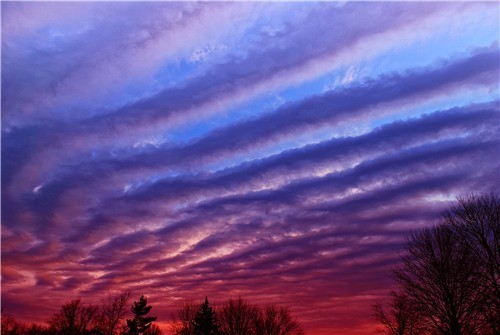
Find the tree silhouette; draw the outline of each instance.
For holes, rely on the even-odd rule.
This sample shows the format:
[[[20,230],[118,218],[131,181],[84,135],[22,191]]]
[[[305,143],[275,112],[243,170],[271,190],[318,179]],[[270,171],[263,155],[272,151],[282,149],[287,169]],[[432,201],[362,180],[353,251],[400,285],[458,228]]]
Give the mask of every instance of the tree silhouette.
[[[223,304],[218,315],[218,319],[221,327],[221,332],[225,335],[252,335],[257,333],[258,321],[260,317],[260,311],[258,307],[250,305],[247,301],[240,297],[237,299],[231,299]]]
[[[391,291],[391,300],[387,307],[379,303],[374,305],[373,307],[375,319],[384,327],[378,330],[378,332],[390,335],[414,335],[423,334],[425,329],[425,322],[419,312],[409,299],[404,294]]]
[[[245,300],[241,298],[235,299],[230,299],[222,304],[216,318],[214,310],[210,306],[207,298],[199,308],[197,312],[193,315],[193,306],[192,302],[186,302],[174,316],[174,324],[169,331],[173,335],[200,335],[211,334],[234,335],[303,335],[304,332],[301,326],[292,316],[288,308],[282,306],[274,305],[263,307],[250,304]],[[207,325],[203,330],[201,326],[203,324]]]
[[[204,301],[201,305],[194,319],[194,335],[219,335],[220,333],[219,325],[218,325],[214,309],[210,306],[207,296]]]
[[[292,316],[288,308],[276,305],[268,305],[261,312],[257,327],[257,335],[303,335],[304,331],[300,325]]]
[[[151,323],[155,321],[158,317],[146,316],[152,308],[152,306],[147,306],[147,300],[142,294],[138,302],[134,301],[133,306],[131,310],[135,317],[131,320],[127,318],[128,334],[131,335],[137,335],[145,333],[151,326]]]
[[[482,270],[480,272],[483,277],[481,283],[483,284],[480,288],[483,299],[483,308],[485,312],[485,318],[493,334],[500,334],[500,222],[500,199],[496,194],[478,196],[476,195],[471,195],[465,198],[459,198],[457,204],[453,205],[444,215],[442,223],[451,228],[459,237],[462,243],[464,243],[469,253],[473,255],[476,266]]]
[[[94,305],[84,305],[79,298],[63,305],[58,313],[54,314],[48,322],[49,325],[53,334],[72,335],[78,335],[85,334],[93,328],[95,328],[95,318],[97,314],[98,307]]]
[[[125,315],[125,308],[127,304],[130,297],[130,291],[125,291],[116,296],[109,295],[101,307],[101,312],[99,318],[99,328],[101,332],[105,335],[114,335],[118,333],[119,324]]]
[[[20,322],[13,317],[8,314],[7,314],[2,311],[1,316],[1,334],[6,335],[16,335],[25,334],[27,331],[27,327],[24,323]]]
[[[394,277],[409,300],[429,323],[431,333],[446,335],[468,335],[481,334],[484,321],[478,289],[483,284],[481,275],[474,258],[455,233],[446,226],[441,225],[437,227],[420,231],[412,234],[407,243],[407,252],[402,258],[402,264],[392,272]]]
[[[13,317],[7,314],[2,311],[1,316],[1,329],[0,333],[3,335],[53,335],[54,333],[53,331],[49,331],[47,327],[39,325],[34,323],[29,324],[17,320]]]
[[[196,316],[199,306],[192,300],[184,302],[182,306],[174,313],[172,313],[172,322],[170,326],[170,333],[174,335],[192,335],[194,332],[194,320]]]

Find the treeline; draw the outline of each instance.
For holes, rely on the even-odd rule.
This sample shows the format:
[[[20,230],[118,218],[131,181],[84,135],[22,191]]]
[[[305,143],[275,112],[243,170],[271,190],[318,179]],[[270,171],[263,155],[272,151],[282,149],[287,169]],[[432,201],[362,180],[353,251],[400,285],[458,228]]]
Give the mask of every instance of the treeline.
[[[143,296],[140,297],[139,301],[135,301],[130,309],[133,317],[124,321],[127,314],[127,307],[131,292],[127,291],[115,296],[109,296],[100,306],[91,304],[85,304],[79,299],[73,300],[63,305],[59,311],[53,315],[47,322],[47,326],[43,326],[35,323],[27,324],[16,320],[11,316],[2,312],[1,329],[1,334],[6,335],[126,335],[161,335],[161,330],[153,323],[157,317],[147,315],[153,307],[147,305],[147,299]]]
[[[130,311],[133,317],[126,318],[130,296],[130,292],[126,291],[116,296],[110,296],[100,305],[85,304],[79,299],[74,300],[67,303],[47,321],[47,325],[29,324],[18,321],[2,312],[1,329],[1,334],[6,335],[160,335],[165,333],[154,323],[158,317],[148,315],[153,307],[147,304],[147,299],[142,295],[138,301],[134,301]],[[263,307],[250,304],[242,298],[227,300],[215,308],[210,305],[207,297],[202,303],[186,302],[172,315],[173,320],[168,331],[172,335],[305,335],[302,327],[292,316],[288,308],[276,305],[271,305]]]
[[[172,316],[173,320],[170,331],[172,335],[304,335],[304,331],[298,321],[293,318],[289,309],[285,307],[276,305],[260,306],[251,304],[241,298],[227,300],[215,309],[211,307],[207,297],[200,306],[193,302],[185,302],[181,308]]]
[[[496,195],[488,195],[478,196],[472,195],[465,198],[461,198],[445,212],[439,225],[415,232],[407,238],[406,251],[402,256],[400,265],[392,271],[392,276],[398,287],[397,291],[391,292],[390,303],[373,305],[376,320],[383,326],[379,331],[391,335],[500,335],[500,198]]]

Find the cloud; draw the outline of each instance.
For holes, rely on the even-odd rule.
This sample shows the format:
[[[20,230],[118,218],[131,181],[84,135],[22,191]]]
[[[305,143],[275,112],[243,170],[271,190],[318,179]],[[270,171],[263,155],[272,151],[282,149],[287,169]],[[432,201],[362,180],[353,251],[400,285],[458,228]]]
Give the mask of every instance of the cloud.
[[[214,109],[219,110],[233,106],[243,99],[247,99],[276,87],[275,82],[285,86],[319,76],[329,67],[339,66],[336,57],[351,49],[353,35],[337,32],[331,35],[326,34],[320,39],[310,39],[311,32],[327,30],[332,21],[332,15],[346,24],[355,36],[359,35],[359,41],[369,45],[370,53],[381,48],[368,44],[373,39],[381,39],[380,43],[389,47],[395,40],[383,38],[385,32],[401,35],[400,27],[410,39],[415,35],[414,23],[422,27],[422,14],[440,23],[443,18],[435,13],[458,11],[454,6],[419,5],[418,15],[407,7],[395,4],[386,8],[373,4],[375,10],[368,11],[354,2],[340,11],[337,5],[305,6],[304,15],[289,15],[290,9],[285,6],[284,15],[295,19],[278,20],[285,28],[279,28],[284,31],[270,41],[267,29],[255,37],[255,42],[244,44],[251,46],[243,58],[238,57],[206,69],[205,73],[177,86],[163,90],[152,96],[131,101],[114,111],[105,110],[102,114],[88,113],[94,108],[83,108],[84,121],[78,119],[74,122],[64,122],[47,130],[43,139],[58,145],[38,146],[39,154],[31,158],[31,162],[37,162],[38,169],[25,168],[15,188],[23,190],[30,177],[38,179],[45,178],[61,159],[75,161],[94,154],[96,145],[103,149],[114,150],[119,135],[121,148],[131,141],[130,130],[133,126],[135,136],[150,136],[152,131],[165,133],[165,127],[175,127],[177,122],[172,119],[194,120]],[[278,15],[283,6],[279,4],[257,9],[231,5],[227,11],[238,10],[247,11],[251,19],[243,21],[243,27],[250,25],[264,12]],[[350,19],[352,15],[373,15],[382,12],[393,20],[390,26],[383,17],[366,18],[365,22],[373,22],[371,27],[359,27]],[[155,16],[164,11],[155,11],[155,6],[142,8],[146,13],[153,12]],[[367,55],[368,50],[364,50],[357,56],[348,54],[346,60]],[[317,64],[318,57],[330,59],[321,66]],[[14,89],[8,96],[14,100],[18,91]],[[244,39],[246,29],[242,28],[238,31]],[[76,108],[72,108],[73,113],[68,115],[81,115]],[[301,52],[289,52],[299,45]],[[127,29],[136,29],[133,21]],[[308,25],[296,25],[304,20]],[[127,54],[119,49],[118,54]],[[472,4],[470,9],[478,10]],[[40,120],[31,117],[29,121]],[[28,64],[22,68],[32,68]],[[214,18],[208,12],[207,17]],[[203,20],[199,29],[203,29]],[[377,27],[377,21],[383,23]],[[137,143],[134,137],[131,143]]]
[[[331,125],[367,117],[371,118],[384,111],[383,104],[391,103],[395,104],[397,100],[429,98],[429,95],[446,94],[449,90],[471,85],[488,85],[495,82],[495,74],[498,69],[498,51],[488,49],[464,58],[443,64],[438,68],[431,66],[427,68],[410,71],[404,74],[393,74],[370,80],[339,90],[312,97],[300,102],[283,107],[262,117],[245,121],[213,131],[200,139],[181,147],[164,147],[116,159],[96,161],[92,160],[61,170],[55,181],[48,181],[45,186],[34,199],[33,205],[37,206],[37,198],[42,200],[41,209],[48,210],[56,204],[46,203],[45,199],[55,202],[69,189],[90,183],[96,180],[146,168],[191,167],[196,164],[213,162],[229,155],[263,145],[272,141],[327,124]],[[44,193],[51,196],[45,198]]]

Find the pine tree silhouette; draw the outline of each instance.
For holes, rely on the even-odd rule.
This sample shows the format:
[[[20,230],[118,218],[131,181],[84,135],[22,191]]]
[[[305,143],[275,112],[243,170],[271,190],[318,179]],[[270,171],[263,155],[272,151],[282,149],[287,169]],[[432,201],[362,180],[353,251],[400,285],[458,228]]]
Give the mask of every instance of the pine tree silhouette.
[[[216,319],[215,310],[210,306],[207,296],[204,301],[201,305],[195,317],[194,322],[194,335],[220,335],[219,326]]]
[[[151,327],[151,323],[155,321],[158,317],[146,316],[149,312],[153,306],[147,306],[147,300],[142,294],[138,303],[134,301],[133,308],[132,306],[131,310],[134,315],[133,320],[127,319],[127,325],[129,329],[128,335],[137,335],[142,334]]]

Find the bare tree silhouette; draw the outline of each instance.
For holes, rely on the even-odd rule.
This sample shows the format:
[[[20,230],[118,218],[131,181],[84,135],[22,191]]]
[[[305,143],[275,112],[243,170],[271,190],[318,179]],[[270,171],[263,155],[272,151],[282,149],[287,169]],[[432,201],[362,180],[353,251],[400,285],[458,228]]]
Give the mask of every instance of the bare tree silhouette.
[[[275,305],[269,305],[264,308],[261,312],[261,316],[258,324],[257,335],[303,335],[304,332],[301,326],[292,316],[289,309],[286,307]]]
[[[417,309],[409,299],[404,294],[391,291],[391,302],[386,306],[380,303],[373,305],[374,318],[384,327],[376,331],[389,335],[416,335],[423,334],[425,330],[425,322]]]
[[[489,195],[470,195],[466,197],[459,198],[457,203],[450,208],[443,216],[443,224],[452,228],[466,246],[468,251],[474,256],[475,263],[481,270],[482,278],[480,287],[483,299],[483,308],[485,313],[485,317],[493,334],[500,334],[500,198],[496,195],[493,194]]]
[[[249,335],[257,333],[258,322],[260,315],[259,307],[250,305],[246,300],[240,297],[237,299],[231,299],[225,302],[220,309],[218,318],[221,326],[221,330],[224,335]]]
[[[46,326],[39,325],[34,323],[29,324],[17,320],[13,317],[7,314],[2,311],[1,316],[1,329],[0,333],[3,335],[54,335]]]
[[[402,264],[394,270],[393,275],[404,293],[422,316],[428,320],[430,329],[433,334],[452,335],[475,335],[481,333],[484,319],[481,309],[481,299],[477,288],[483,284],[483,278],[472,255],[452,230],[442,225],[437,227],[423,230],[412,234],[407,243],[407,252],[402,258]]]
[[[188,335],[193,334],[194,330],[194,326],[193,322],[199,307],[199,304],[195,303],[192,299],[184,302],[182,306],[174,313],[172,315],[172,322],[170,326],[170,333],[174,335]]]
[[[64,304],[59,312],[54,314],[49,320],[48,323],[53,334],[70,335],[81,335],[86,333],[96,327],[96,318],[98,311],[98,307],[94,305],[86,305],[82,303],[80,299],[76,299]]]
[[[131,291],[125,291],[115,296],[109,295],[103,303],[101,307],[101,311],[99,317],[99,328],[101,332],[105,335],[113,335],[118,334],[121,320],[125,317],[127,304],[130,298]]]

